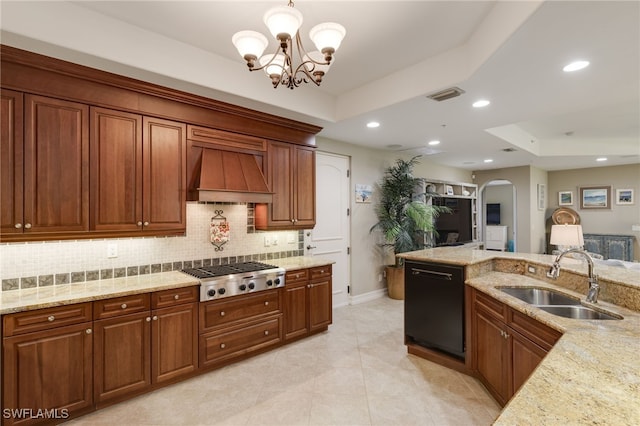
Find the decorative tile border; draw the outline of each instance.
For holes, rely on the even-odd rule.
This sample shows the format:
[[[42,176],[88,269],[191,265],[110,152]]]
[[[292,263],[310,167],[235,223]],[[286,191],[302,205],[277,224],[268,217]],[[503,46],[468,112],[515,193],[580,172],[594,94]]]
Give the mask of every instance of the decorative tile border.
[[[252,261],[265,261],[305,255],[301,240],[298,245],[299,249],[272,253],[260,253],[248,255],[222,257],[218,258],[208,258],[177,261],[162,264],[138,265],[108,269],[72,272],[19,278],[2,279],[2,291],[6,291],[56,285],[61,285],[101,279],[107,279],[171,271],[177,271],[187,268],[231,264]],[[298,235],[302,239],[302,230]]]

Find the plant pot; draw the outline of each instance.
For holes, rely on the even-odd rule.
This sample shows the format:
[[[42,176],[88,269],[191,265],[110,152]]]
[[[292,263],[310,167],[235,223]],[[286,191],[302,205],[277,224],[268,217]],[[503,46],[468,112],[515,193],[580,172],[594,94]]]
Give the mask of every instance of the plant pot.
[[[385,269],[386,273],[386,277],[388,290],[388,296],[393,299],[400,300],[404,300],[405,293],[404,278],[404,266],[387,266]]]

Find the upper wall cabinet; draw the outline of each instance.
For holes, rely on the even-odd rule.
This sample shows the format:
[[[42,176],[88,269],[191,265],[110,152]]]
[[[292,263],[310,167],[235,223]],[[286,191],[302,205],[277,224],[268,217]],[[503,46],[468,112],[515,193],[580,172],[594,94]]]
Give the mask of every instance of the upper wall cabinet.
[[[2,240],[54,238],[58,235],[85,232],[89,230],[89,107],[83,104],[28,94],[24,95],[24,138],[19,137],[22,130],[18,122],[20,115],[20,97],[17,93],[3,90],[2,107],[2,198]],[[5,123],[11,126],[5,129]]]
[[[91,229],[98,231],[122,231],[127,232],[148,231],[156,234],[160,231],[184,233],[186,226],[186,147],[186,126],[182,123],[146,117],[140,115],[94,107],[91,111]]]
[[[273,194],[273,202],[269,204],[256,204],[256,228],[261,230],[276,229],[309,229],[315,227],[315,150],[312,148],[276,142],[269,142],[267,154],[268,165],[267,169],[268,183]]]

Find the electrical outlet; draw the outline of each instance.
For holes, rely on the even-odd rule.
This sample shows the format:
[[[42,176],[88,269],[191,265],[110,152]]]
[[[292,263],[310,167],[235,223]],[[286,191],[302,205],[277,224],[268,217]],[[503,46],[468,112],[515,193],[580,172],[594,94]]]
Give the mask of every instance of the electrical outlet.
[[[265,236],[264,239],[264,245],[265,247],[269,247],[271,244],[271,237],[269,236]]]
[[[536,273],[536,268],[534,266],[528,265],[527,268],[528,272],[534,274]]]
[[[272,235],[271,241],[271,245],[273,246],[277,246],[278,244],[278,237],[279,236],[275,235],[273,237]]]
[[[116,243],[108,243],[107,248],[107,258],[117,258],[118,256],[118,247]]]
[[[296,235],[294,233],[290,233],[289,235],[288,233],[287,242],[289,244],[294,244],[296,241]]]
[[[378,282],[382,282],[382,274],[378,274]]]

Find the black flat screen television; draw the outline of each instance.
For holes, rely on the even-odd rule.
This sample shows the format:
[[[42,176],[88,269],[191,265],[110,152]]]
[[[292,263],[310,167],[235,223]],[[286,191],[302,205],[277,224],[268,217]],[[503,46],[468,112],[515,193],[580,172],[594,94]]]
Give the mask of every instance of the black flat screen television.
[[[501,207],[499,203],[487,203],[486,206],[486,225],[500,225],[501,218],[500,217],[500,207]]]
[[[441,197],[436,197],[432,199],[434,205],[446,206],[450,209],[450,213],[441,213],[435,221],[435,225],[437,233],[435,242],[436,246],[457,245],[472,241],[472,199]]]

